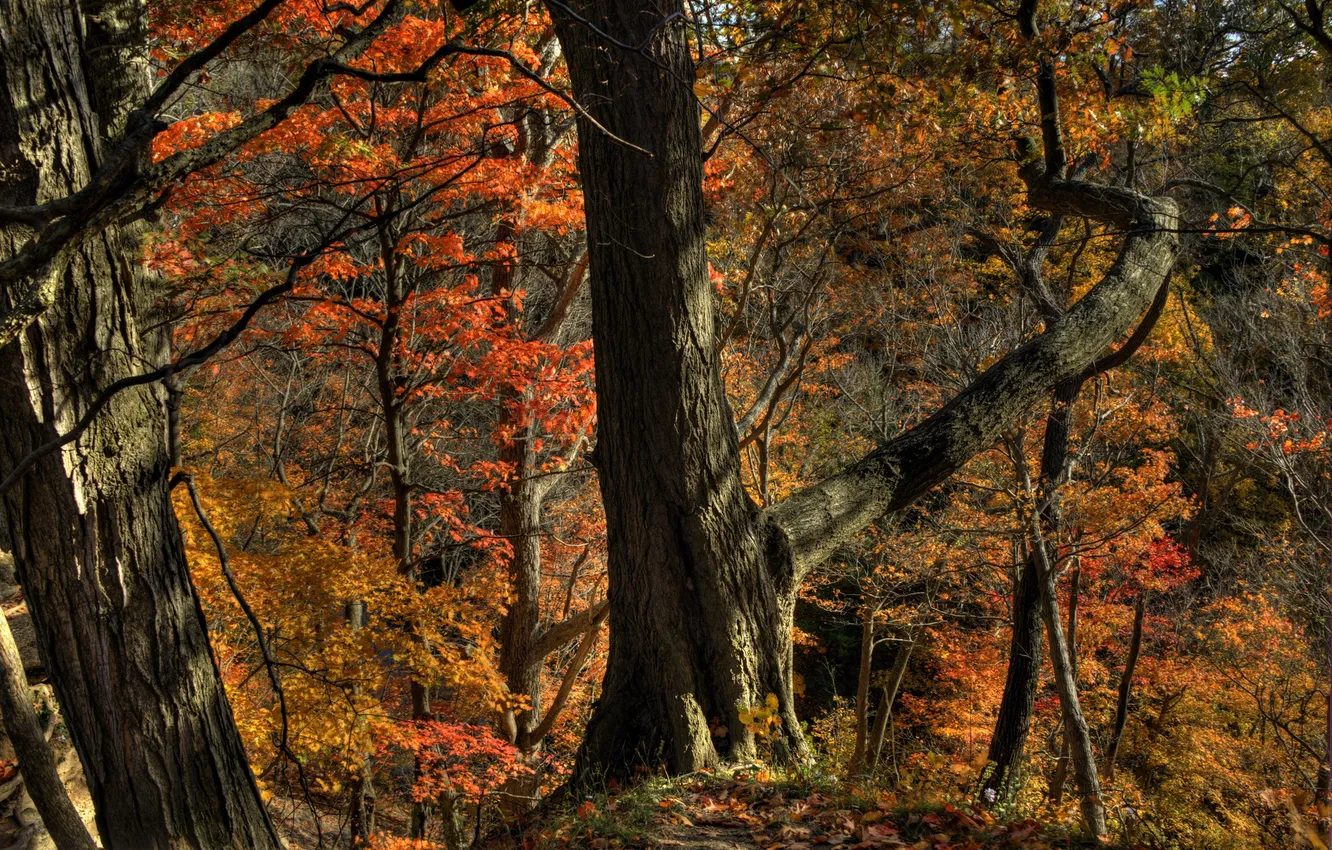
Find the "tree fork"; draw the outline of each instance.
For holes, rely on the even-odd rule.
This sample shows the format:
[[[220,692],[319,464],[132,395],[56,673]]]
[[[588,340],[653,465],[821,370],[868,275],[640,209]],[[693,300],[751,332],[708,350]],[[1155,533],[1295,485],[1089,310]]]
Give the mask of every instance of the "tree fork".
[[[762,513],[751,503],[741,481],[737,437],[718,368],[712,298],[708,280],[698,110],[686,20],[680,0],[581,0],[549,3],[580,109],[579,160],[587,220],[598,406],[596,462],[607,516],[611,639],[602,697],[589,724],[575,773],[579,782],[629,772],[638,764],[661,761],[681,773],[754,754],[754,736],[739,723],[739,712],[776,694],[789,749],[804,751],[792,704],[790,633],[795,591],[807,571],[885,513],[905,507],[1000,438],[1013,421],[1059,383],[1083,373],[1145,312],[1175,262],[1177,209],[1172,201],[1051,175],[1039,161],[1022,168],[1032,204],[1049,212],[1085,216],[1126,230],[1118,259],[1098,284],[1044,333],[1010,353],[929,419],[845,470]]]

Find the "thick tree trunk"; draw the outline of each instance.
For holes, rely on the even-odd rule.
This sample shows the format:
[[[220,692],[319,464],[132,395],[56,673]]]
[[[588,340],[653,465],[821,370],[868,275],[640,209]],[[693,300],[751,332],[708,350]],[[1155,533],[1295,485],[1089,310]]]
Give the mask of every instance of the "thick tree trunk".
[[[742,486],[736,434],[716,363],[712,295],[708,284],[698,106],[692,91],[694,70],[679,2],[584,0],[551,7],[577,97],[606,130],[580,117],[580,161],[587,218],[598,398],[598,441],[595,455],[606,512],[609,552],[610,648],[603,694],[585,735],[580,765],[618,773],[645,761],[664,760],[674,771],[690,771],[754,755],[753,736],[739,720],[739,712],[776,694],[790,743],[801,746],[792,706],[790,630],[793,604],[788,585],[769,572],[756,510]]]
[[[19,576],[33,614],[40,650],[83,765],[96,807],[99,833],[108,848],[274,848],[278,845],[245,756],[208,643],[201,610],[194,594],[169,496],[165,414],[160,391],[141,386],[118,395],[79,441],[41,461],[3,498]],[[143,4],[131,1],[82,4],[52,0],[0,0],[0,204],[28,205],[66,196],[86,183],[106,137],[118,131],[128,107],[147,82]],[[69,255],[58,274],[54,305],[0,353],[0,471],[5,472],[31,451],[67,430],[106,385],[160,359],[164,340],[144,316],[155,296],[137,270],[135,234],[113,227]],[[29,235],[16,226],[0,231],[0,258],[12,257]],[[13,306],[16,289],[3,292],[3,307]]]
[[[706,259],[699,116],[681,0],[577,0],[549,5],[583,113],[579,117],[580,165],[587,221],[597,375],[598,441],[595,453],[607,518],[611,642],[602,697],[587,730],[576,775],[583,780],[624,772],[643,762],[663,761],[679,772],[753,754],[753,737],[739,722],[739,711],[776,694],[789,746],[802,747],[792,703],[790,634],[795,587],[807,571],[883,514],[906,506],[979,452],[991,447],[1015,419],[1059,383],[1082,373],[1142,315],[1173,265],[1177,243],[1175,204],[1110,187],[1063,180],[1033,163],[1022,170],[1033,205],[1051,212],[1092,217],[1126,231],[1119,258],[1099,283],[1043,334],[1006,356],[931,418],[840,473],[760,514],[741,485],[737,434],[716,363],[714,322]]]

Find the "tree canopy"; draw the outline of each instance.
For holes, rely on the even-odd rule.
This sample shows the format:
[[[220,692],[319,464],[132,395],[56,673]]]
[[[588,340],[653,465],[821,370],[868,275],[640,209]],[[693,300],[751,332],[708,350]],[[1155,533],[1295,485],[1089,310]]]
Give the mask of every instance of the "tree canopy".
[[[878,0],[717,3],[674,0],[0,0],[0,624],[0,802],[13,798],[0,838],[66,848],[432,848],[919,846],[1322,847],[1332,844],[1332,361],[1332,203],[1332,8],[1323,0]]]

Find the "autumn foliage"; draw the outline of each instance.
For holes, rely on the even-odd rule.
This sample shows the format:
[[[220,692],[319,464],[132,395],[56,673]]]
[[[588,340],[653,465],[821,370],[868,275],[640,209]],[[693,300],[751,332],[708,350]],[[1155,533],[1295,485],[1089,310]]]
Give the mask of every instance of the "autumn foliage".
[[[760,846],[1027,847],[1064,840],[1079,828],[1060,698],[1047,672],[1035,683],[1021,789],[1011,801],[978,798],[1006,678],[1018,577],[1036,545],[1051,551],[1082,704],[1106,778],[1102,792],[1116,842],[1150,848],[1321,846],[1328,816],[1327,741],[1332,372],[1328,372],[1329,112],[1315,83],[1329,63],[1271,3],[1261,28],[1232,2],[1234,54],[1213,55],[1204,4],[1059,2],[1043,35],[1022,36],[1004,3],[739,3],[693,11],[717,356],[736,423],[746,492],[764,510],[922,421],[997,360],[1056,321],[1025,286],[1032,256],[1052,290],[1072,304],[1115,264],[1115,229],[1068,215],[1061,225],[1030,205],[1012,142],[1040,130],[1033,57],[1052,54],[1069,166],[1104,183],[1181,195],[1189,241],[1150,336],[1127,365],[1089,377],[1067,409],[1035,408],[928,497],[869,528],[805,581],[795,613],[797,701],[812,748],[807,762],[780,763],[778,699],[737,709],[773,760],[734,780],[699,780],[643,824],[732,826]],[[384,850],[466,845],[507,831],[567,778],[605,666],[606,533],[597,490],[595,372],[574,105],[550,19],[540,4],[489,3],[481,14],[419,1],[286,120],[170,188],[141,256],[159,282],[175,355],[198,349],[270,289],[280,293],[229,350],[169,380],[174,465],[197,486],[202,513],[182,485],[172,493],[214,655],[265,803],[297,847],[311,834]],[[173,120],[152,142],[155,161],[197,148],[274,102],[288,75],[372,18],[378,5],[288,0],[172,104]],[[162,73],[221,33],[255,3],[152,0],[152,59]],[[642,831],[603,834],[621,788],[537,825],[527,846],[634,846]],[[1060,415],[1068,426],[1066,462],[1041,481],[1046,428]],[[838,787],[779,799],[778,783],[815,778]],[[536,667],[533,688],[514,670]]]

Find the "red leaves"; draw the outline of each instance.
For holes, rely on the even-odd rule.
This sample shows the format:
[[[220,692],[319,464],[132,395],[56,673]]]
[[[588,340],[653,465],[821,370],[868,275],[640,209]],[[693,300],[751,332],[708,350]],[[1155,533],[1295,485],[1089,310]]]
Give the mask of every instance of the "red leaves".
[[[423,801],[437,798],[446,793],[461,794],[473,802],[486,793],[497,789],[512,777],[531,773],[533,769],[524,762],[518,749],[495,736],[489,728],[470,724],[457,724],[434,720],[401,723],[399,744],[414,755],[417,761],[418,771],[413,793],[415,799]]]

